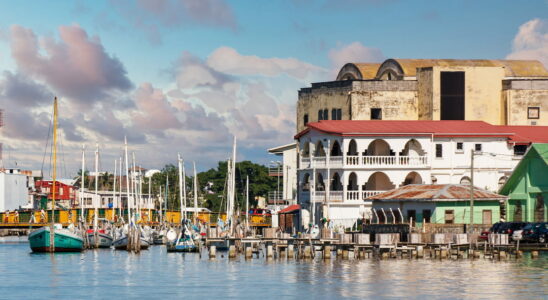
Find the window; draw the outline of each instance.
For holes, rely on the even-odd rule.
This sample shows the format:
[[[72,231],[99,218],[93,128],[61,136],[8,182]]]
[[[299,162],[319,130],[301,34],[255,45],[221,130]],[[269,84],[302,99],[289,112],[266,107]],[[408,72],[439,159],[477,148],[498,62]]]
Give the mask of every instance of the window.
[[[342,120],[342,109],[337,109],[337,120]]]
[[[324,109],[323,112],[323,119],[325,120],[329,120],[328,109]]]
[[[303,117],[303,122],[305,126],[306,126],[309,121],[308,114],[305,114]]]
[[[453,224],[454,222],[454,210],[445,210],[445,224]]]
[[[431,210],[423,210],[422,212],[423,222],[426,223],[430,223],[431,217]]]
[[[440,158],[443,157],[443,151],[442,144],[436,144],[436,158]]]
[[[538,107],[528,107],[528,119],[539,119],[540,117],[540,108]]]
[[[324,111],[320,110],[318,112],[318,121],[324,120],[323,119],[323,112]]]
[[[482,151],[482,144],[475,144],[475,151]]]
[[[371,108],[371,120],[382,120],[382,109],[380,108]]]
[[[456,148],[457,152],[463,152],[463,142],[457,142],[456,144]]]
[[[413,227],[416,221],[416,210],[408,210],[407,213],[408,221],[412,223]]]
[[[514,145],[514,155],[524,155],[526,153],[527,149],[527,145]]]
[[[332,109],[331,114],[332,112],[332,118],[330,119],[335,120],[342,120],[342,109]]]

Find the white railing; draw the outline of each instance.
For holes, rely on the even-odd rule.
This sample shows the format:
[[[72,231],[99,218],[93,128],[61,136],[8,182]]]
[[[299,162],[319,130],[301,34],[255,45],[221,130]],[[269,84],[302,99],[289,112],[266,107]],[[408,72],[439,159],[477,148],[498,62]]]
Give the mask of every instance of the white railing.
[[[363,200],[360,197],[361,192],[357,190],[355,191],[347,191],[347,195],[345,200]]]
[[[324,191],[316,191],[314,194],[313,201],[316,202],[323,202],[327,200],[330,202],[340,202],[344,200],[343,197],[343,191],[330,191],[329,194],[329,199],[326,198],[326,192]]]
[[[386,190],[367,190],[362,192],[362,199],[364,200],[369,197],[380,194],[381,193],[386,192]]]
[[[424,167],[428,166],[428,156],[369,156],[356,155],[352,156],[333,156],[329,158],[329,168],[356,167],[363,167],[368,168],[377,166],[399,168],[405,168],[410,166],[415,167]],[[301,169],[316,168],[327,168],[327,157],[303,157],[301,160]]]

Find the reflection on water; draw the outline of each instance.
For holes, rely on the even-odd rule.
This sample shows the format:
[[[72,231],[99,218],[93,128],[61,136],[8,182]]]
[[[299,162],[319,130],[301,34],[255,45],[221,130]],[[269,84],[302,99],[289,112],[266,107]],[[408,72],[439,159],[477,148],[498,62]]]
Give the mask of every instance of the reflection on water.
[[[217,259],[213,261],[195,254],[166,253],[165,247],[154,247],[137,255],[123,251],[105,250],[96,250],[73,254],[31,254],[27,243],[2,243],[0,247],[0,297],[27,299],[46,298],[74,299],[78,298],[101,299],[145,298],[166,299],[187,297],[208,299],[214,297],[235,298],[250,297],[264,299],[298,297],[305,299],[316,298],[328,299],[343,298],[457,298],[540,299],[548,296],[548,254],[541,255],[539,259],[532,260],[528,256],[518,261],[462,260],[458,261],[414,260],[391,260],[381,261],[370,259],[359,261],[354,260],[308,261],[265,261],[261,259],[229,261],[219,253]]]

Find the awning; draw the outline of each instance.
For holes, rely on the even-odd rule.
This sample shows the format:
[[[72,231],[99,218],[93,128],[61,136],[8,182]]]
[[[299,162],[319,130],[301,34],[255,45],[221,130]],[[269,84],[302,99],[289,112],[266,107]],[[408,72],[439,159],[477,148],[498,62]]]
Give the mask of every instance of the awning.
[[[297,204],[295,204],[287,207],[282,210],[279,211],[278,214],[292,213],[296,211],[301,209],[301,206]]]

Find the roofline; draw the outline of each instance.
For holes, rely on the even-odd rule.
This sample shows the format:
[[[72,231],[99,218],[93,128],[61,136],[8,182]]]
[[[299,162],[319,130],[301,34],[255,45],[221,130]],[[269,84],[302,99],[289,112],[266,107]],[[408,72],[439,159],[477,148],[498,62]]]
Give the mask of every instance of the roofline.
[[[313,126],[310,126],[305,129],[293,137],[296,139],[298,139],[303,136],[307,133],[312,130],[328,134],[340,136],[408,136],[412,135],[417,136],[425,136],[446,137],[486,137],[504,137],[508,138],[515,135],[515,133],[445,133],[437,134],[432,132],[400,133],[391,133],[373,132],[369,133],[345,132],[341,133],[323,130]],[[532,143],[530,142],[520,141],[518,142],[512,142],[515,143]]]
[[[282,152],[285,150],[289,149],[296,148],[296,143],[294,142],[292,143],[287,144],[280,146],[274,147],[267,150],[270,153],[277,154]]]
[[[447,199],[431,198],[404,198],[382,199],[370,198],[372,197],[366,199],[368,200],[384,202],[400,202],[404,201],[421,202],[442,202],[463,201],[470,201],[470,198],[451,198]],[[498,198],[480,198],[474,197],[474,201],[496,201],[505,200],[509,197],[505,196],[502,196]]]

